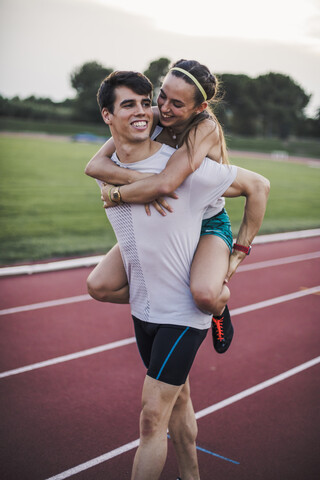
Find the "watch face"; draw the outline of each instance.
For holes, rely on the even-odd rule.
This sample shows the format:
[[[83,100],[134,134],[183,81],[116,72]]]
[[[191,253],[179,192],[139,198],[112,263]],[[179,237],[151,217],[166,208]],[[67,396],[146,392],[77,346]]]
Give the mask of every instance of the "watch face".
[[[120,195],[118,191],[114,191],[112,196],[114,201],[119,201],[120,199]]]

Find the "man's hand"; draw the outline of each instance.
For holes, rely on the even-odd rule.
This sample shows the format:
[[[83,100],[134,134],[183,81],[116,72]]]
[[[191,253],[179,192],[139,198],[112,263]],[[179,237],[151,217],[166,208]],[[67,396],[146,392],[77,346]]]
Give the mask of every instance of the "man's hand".
[[[227,274],[225,279],[225,283],[228,283],[232,276],[236,271],[239,265],[244,259],[247,255],[243,252],[238,251],[234,250],[231,254],[229,260],[229,266]]]
[[[115,188],[115,185],[104,183],[102,188],[101,189],[101,199],[103,202],[103,207],[105,208],[114,207],[118,205],[119,204],[110,200],[109,193],[112,188]]]

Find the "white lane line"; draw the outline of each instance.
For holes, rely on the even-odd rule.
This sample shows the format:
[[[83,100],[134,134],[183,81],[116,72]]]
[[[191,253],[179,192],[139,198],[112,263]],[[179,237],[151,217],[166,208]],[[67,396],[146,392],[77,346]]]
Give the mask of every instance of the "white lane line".
[[[105,255],[100,255],[98,256],[84,257],[73,259],[51,262],[39,264],[23,265],[8,267],[4,267],[0,268],[0,277],[22,275],[30,275],[36,273],[50,272],[83,267],[88,267],[95,266]],[[309,238],[320,236],[320,229],[310,229],[306,230],[289,232],[285,232],[274,234],[260,235],[255,238],[253,242],[254,245],[271,243],[298,239]]]
[[[304,363],[254,386],[213,405],[210,406],[200,411],[195,414],[196,418],[199,419],[245,398],[284,380],[305,370],[314,366],[320,362],[320,357],[317,357],[305,363]],[[139,439],[137,439],[120,447],[100,456],[86,462],[47,479],[48,480],[63,480],[95,466],[135,448],[139,445]]]
[[[135,337],[130,337],[125,339],[100,346],[66,355],[58,357],[26,366],[0,373],[0,378],[4,378],[10,376],[45,367],[69,361],[107,351],[113,349],[125,346],[135,342]]]
[[[196,418],[199,419],[218,410],[234,403],[273,385],[286,379],[309,368],[314,366],[320,362],[320,356],[305,363],[295,367],[272,378],[268,380],[256,385],[213,405],[202,410],[196,413]]]
[[[237,273],[278,266],[298,262],[311,260],[320,257],[320,251],[312,252],[313,253],[304,254],[276,259],[253,263],[248,265],[242,265],[238,268]],[[82,295],[49,301],[11,308],[0,310],[0,316],[6,315],[39,309],[59,306],[61,305],[75,303],[83,301],[88,301],[93,299],[87,294]]]
[[[109,350],[127,345],[135,342],[134,336],[129,338],[100,346],[66,355],[15,369],[3,372],[0,373],[0,379],[14,375],[37,369],[68,361]],[[254,304],[249,305],[231,310],[230,313],[233,316],[256,310],[277,304],[292,300],[316,293],[320,292],[320,286],[311,288],[301,291],[293,292],[293,293]]]
[[[270,260],[258,262],[246,265],[240,265],[238,269],[237,268],[237,273],[242,272],[259,269],[289,264],[297,262],[305,261],[315,259],[320,257],[320,251],[315,252],[293,256]]]
[[[46,480],[62,480],[69,477],[77,474],[83,471],[87,470],[108,460],[124,453],[138,447],[139,445],[139,439],[133,441],[114,450],[81,464],[66,471],[52,477]]]
[[[234,316],[263,308],[281,303],[295,299],[303,297],[307,295],[316,294],[320,292],[320,285],[315,287],[304,290],[299,291],[289,294],[277,297],[264,301],[238,308],[231,311],[230,314]]]
[[[76,303],[84,301],[92,300],[91,296],[87,294],[71,297],[70,297],[49,301],[32,304],[23,306],[0,310],[0,315],[6,315],[28,311],[58,306],[67,304]]]
[[[65,260],[45,263],[37,264],[25,265],[21,265],[9,267],[4,267],[0,268],[0,277],[23,275],[29,275],[37,273],[44,273],[64,270],[69,269],[88,267],[95,266],[103,259],[104,255],[95,256],[89,257]]]
[[[299,231],[289,232],[284,232],[280,233],[263,235],[259,235],[254,239],[253,244],[264,244],[277,242],[282,241],[295,240],[299,239],[310,238],[320,236],[320,228],[316,229],[312,229]]]

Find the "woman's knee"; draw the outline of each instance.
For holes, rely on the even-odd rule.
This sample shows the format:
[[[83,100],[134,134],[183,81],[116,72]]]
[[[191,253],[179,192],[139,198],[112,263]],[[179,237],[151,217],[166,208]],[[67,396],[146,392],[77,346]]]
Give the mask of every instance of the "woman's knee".
[[[107,298],[109,291],[107,287],[103,282],[99,281],[99,279],[93,272],[88,276],[87,281],[87,290],[90,296],[95,299],[100,301],[104,301]]]
[[[219,315],[220,310],[223,309],[228,300],[230,296],[230,291],[226,285],[207,285],[195,284],[191,286],[191,292],[195,303],[200,310],[208,312]]]
[[[200,310],[205,310],[210,311],[211,307],[217,303],[221,294],[221,288],[217,288],[210,285],[197,284],[193,284],[191,287],[191,291],[194,301]]]

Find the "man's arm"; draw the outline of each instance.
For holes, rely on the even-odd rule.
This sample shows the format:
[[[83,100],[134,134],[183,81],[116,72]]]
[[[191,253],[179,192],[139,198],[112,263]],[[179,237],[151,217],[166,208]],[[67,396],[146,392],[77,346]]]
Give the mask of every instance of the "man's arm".
[[[238,167],[237,176],[233,183],[227,190],[224,195],[226,197],[233,197],[244,196],[246,199],[243,218],[238,234],[236,243],[247,247],[250,246],[254,238],[257,234],[261,226],[265,214],[270,187],[270,182],[264,177],[258,174]],[[239,250],[233,250],[230,259],[229,268],[226,279],[227,282],[234,273],[241,262],[247,255]]]
[[[119,168],[111,159],[112,154],[115,152],[115,146],[112,136],[105,143],[91,159],[88,163],[85,169],[85,174],[101,181],[116,185],[130,184],[134,182],[150,176],[152,174],[142,173],[134,170]],[[157,107],[152,107],[153,113],[153,129],[159,121],[159,113]]]

